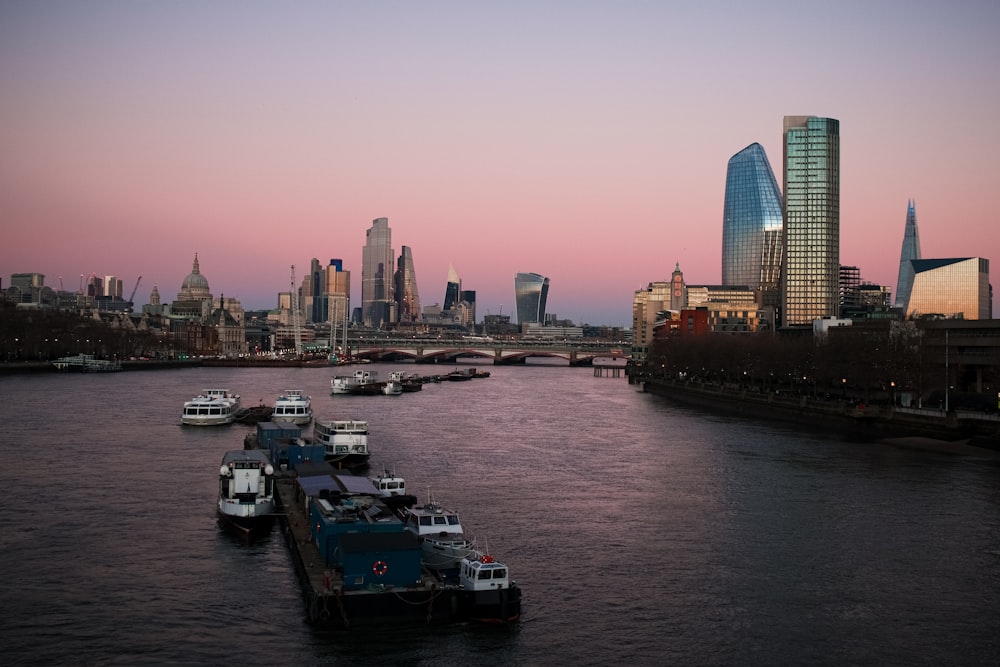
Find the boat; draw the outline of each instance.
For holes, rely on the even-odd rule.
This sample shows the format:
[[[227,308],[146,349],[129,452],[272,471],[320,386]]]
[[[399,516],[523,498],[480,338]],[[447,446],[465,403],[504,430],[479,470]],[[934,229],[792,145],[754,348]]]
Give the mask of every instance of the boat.
[[[379,393],[381,389],[381,383],[379,383],[377,371],[361,370],[357,370],[352,375],[346,376],[336,376],[331,379],[331,394],[339,394]]]
[[[367,626],[382,630],[404,623],[422,626],[437,623],[461,623],[468,622],[513,623],[520,617],[522,595],[518,585],[510,580],[506,566],[481,553],[471,553],[454,575],[446,577],[425,567],[420,539],[405,527],[399,513],[387,506],[385,492],[373,486],[372,479],[305,465],[295,468],[294,475],[280,476],[276,482],[283,531],[303,590],[308,623],[326,628],[349,630]]]
[[[240,397],[227,389],[205,389],[202,394],[184,403],[182,414],[182,423],[186,425],[196,425],[201,426],[222,425],[232,423],[240,407]]]
[[[311,406],[311,397],[304,395],[301,390],[286,390],[276,399],[270,421],[281,422],[288,422],[301,425],[309,423],[314,418]]]
[[[422,390],[424,381],[422,377],[414,373],[405,373],[402,371],[392,371],[389,376],[389,382],[396,381],[400,383],[403,392],[414,392]]]
[[[379,493],[383,502],[399,516],[405,508],[416,504],[418,498],[406,492],[405,479],[386,469],[382,473],[368,478]]]
[[[381,392],[385,395],[392,396],[401,395],[403,392],[403,386],[401,381],[390,379],[382,385]]]
[[[237,409],[233,419],[237,423],[251,425],[270,420],[274,408],[264,405],[262,402],[260,405]]]
[[[249,541],[267,532],[272,524],[275,511],[275,490],[274,469],[263,450],[231,450],[224,455],[219,472],[219,486],[218,515],[220,523],[240,536]]]
[[[473,379],[474,375],[472,369],[466,369],[464,370],[456,370],[448,373],[443,376],[447,381],[465,381]]]
[[[93,355],[85,354],[79,354],[72,356],[62,357],[52,361],[56,369],[60,371],[77,372],[117,372],[123,370],[120,362],[108,360],[96,359]]]
[[[431,500],[424,505],[405,508],[402,512],[404,526],[418,537],[422,545],[424,565],[430,569],[445,574],[457,574],[462,560],[472,556],[477,552],[474,540],[466,538],[457,512],[446,509]]]
[[[328,420],[318,419],[314,421],[313,434],[313,441],[317,444],[322,444],[324,448],[324,459],[334,465],[351,467],[367,465],[370,455],[367,442],[368,430],[368,422],[359,420]]]

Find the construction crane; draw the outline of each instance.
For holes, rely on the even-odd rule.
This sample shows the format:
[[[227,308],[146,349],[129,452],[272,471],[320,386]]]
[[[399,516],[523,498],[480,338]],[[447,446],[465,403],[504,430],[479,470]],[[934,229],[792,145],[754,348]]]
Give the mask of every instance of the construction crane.
[[[133,302],[135,294],[138,288],[141,281],[142,276],[139,275],[134,286],[128,301],[130,312],[133,308]]]

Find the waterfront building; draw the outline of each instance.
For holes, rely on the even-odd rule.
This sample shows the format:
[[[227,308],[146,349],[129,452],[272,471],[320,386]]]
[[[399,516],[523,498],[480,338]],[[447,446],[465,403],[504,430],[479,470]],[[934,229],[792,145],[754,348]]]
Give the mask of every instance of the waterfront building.
[[[451,263],[449,267],[446,285],[446,292],[443,303],[442,309],[446,311],[453,309],[460,299],[461,285],[461,280]]]
[[[388,218],[374,218],[372,225],[366,232],[366,243],[363,249],[362,264],[362,288],[361,293],[362,325],[372,328],[381,328],[395,321],[395,301],[393,292],[394,254],[391,244],[391,230],[388,224]]]
[[[397,267],[394,279],[394,291],[396,302],[397,320],[401,323],[408,323],[419,322],[421,318],[421,312],[419,294],[415,274],[414,263],[411,248],[403,245],[397,263]]]
[[[914,274],[907,305],[906,315],[908,319],[934,316],[948,318],[975,320],[992,318],[988,259],[977,257],[962,258],[910,260]]]
[[[922,259],[920,243],[914,201],[908,200],[907,212],[900,258],[900,262],[895,297],[895,306],[907,313],[907,304],[911,291],[914,275],[912,260],[918,260]]]
[[[671,277],[670,309],[678,311],[686,307],[688,303],[687,288],[682,272],[679,267],[679,262],[677,262]]]
[[[813,320],[837,315],[839,303],[840,203],[840,159],[839,120],[809,116],[785,116],[784,121],[783,146],[783,257],[780,281],[780,299],[783,324],[791,326],[811,324]]]
[[[537,273],[516,273],[515,278],[515,299],[517,316],[519,326],[530,322],[539,323],[544,323],[549,279]]]
[[[215,344],[217,353],[228,358],[236,358],[248,351],[243,323],[244,319],[241,308],[239,320],[228,310],[225,297],[220,297],[219,307],[212,311],[205,323],[216,329]]]
[[[650,352],[654,338],[654,331],[657,321],[671,318],[670,313],[677,313],[681,309],[673,307],[672,296],[675,284],[674,280],[678,280],[677,285],[683,285],[683,278],[678,267],[675,271],[673,281],[658,281],[649,283],[645,289],[638,290],[634,293],[632,326],[633,336],[631,348],[631,357],[637,361],[645,360]]]
[[[777,294],[782,252],[782,203],[780,190],[763,147],[758,143],[754,143],[734,155],[728,162],[723,220],[722,267],[722,284],[728,286],[747,286],[769,294]]]

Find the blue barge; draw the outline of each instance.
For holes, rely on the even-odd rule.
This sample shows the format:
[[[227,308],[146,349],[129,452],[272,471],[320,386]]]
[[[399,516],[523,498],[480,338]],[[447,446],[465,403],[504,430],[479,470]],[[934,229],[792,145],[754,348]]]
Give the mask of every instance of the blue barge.
[[[333,628],[406,623],[428,624],[465,622],[512,623],[520,618],[521,590],[509,577],[508,567],[486,554],[475,554],[464,560],[457,577],[447,578],[423,566],[420,538],[408,529],[368,478],[346,474],[325,463],[304,461],[278,476],[276,483],[282,531],[290,549],[303,592],[307,619],[311,624]]]

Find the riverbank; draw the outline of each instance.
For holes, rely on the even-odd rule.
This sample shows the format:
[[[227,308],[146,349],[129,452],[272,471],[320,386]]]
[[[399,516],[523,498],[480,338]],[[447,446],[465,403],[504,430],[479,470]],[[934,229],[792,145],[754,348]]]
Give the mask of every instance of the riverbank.
[[[986,451],[994,453],[1000,452],[1000,416],[981,413],[910,408],[888,405],[872,406],[841,400],[771,392],[754,392],[736,387],[646,377],[642,382],[644,391],[687,405],[771,421],[785,421],[822,429],[833,429],[850,436],[883,441],[901,446],[928,449],[934,443],[937,451],[967,454]]]

